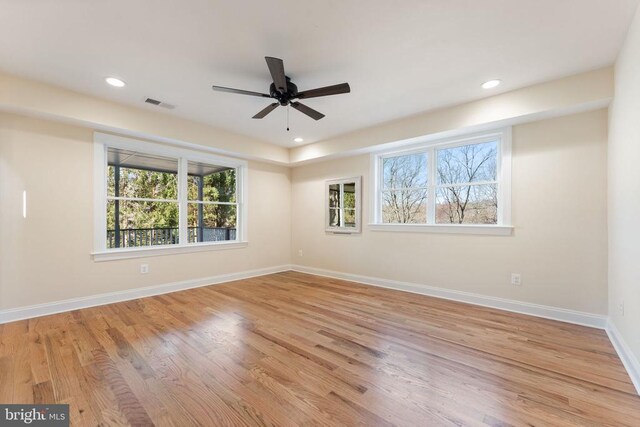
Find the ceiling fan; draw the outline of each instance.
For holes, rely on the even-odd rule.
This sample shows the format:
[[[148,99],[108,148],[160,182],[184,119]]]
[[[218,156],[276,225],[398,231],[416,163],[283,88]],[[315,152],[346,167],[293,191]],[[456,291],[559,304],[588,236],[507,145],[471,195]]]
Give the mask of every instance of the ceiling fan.
[[[322,119],[325,115],[295,100],[304,99],[347,93],[351,91],[348,83],[343,83],[325,87],[298,92],[297,86],[293,83],[289,77],[285,75],[283,60],[278,58],[270,57],[265,57],[270,72],[273,80],[269,89],[269,94],[212,85],[213,90],[238,94],[262,97],[275,99],[277,101],[271,104],[252,117],[255,119],[262,119],[280,105],[283,106],[290,106],[308,116],[316,120]]]

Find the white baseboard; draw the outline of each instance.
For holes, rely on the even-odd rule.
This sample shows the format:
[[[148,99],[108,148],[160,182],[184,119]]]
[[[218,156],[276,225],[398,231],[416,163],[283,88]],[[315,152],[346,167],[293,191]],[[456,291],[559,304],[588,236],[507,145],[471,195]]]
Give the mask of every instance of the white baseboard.
[[[0,310],[0,324],[37,317],[91,307],[146,297],[205,286],[212,285],[290,270],[292,266],[286,265],[270,267],[197,279],[187,280],[159,285],[114,292],[47,303],[9,309]]]
[[[298,265],[292,265],[291,269],[295,271],[356,282],[386,288],[415,293],[445,299],[488,307],[570,323],[602,329],[607,327],[607,316],[554,307],[483,295],[418,284],[371,277],[333,271]]]
[[[217,284],[291,270],[328,277],[357,282],[370,285],[452,300],[571,323],[609,330],[606,316],[547,306],[459,291],[418,284],[364,276],[298,265],[282,265],[259,269],[151,286],[58,301],[10,309],[0,310],[0,324],[79,309],[108,304],[199,287]]]
[[[639,396],[640,394],[640,362],[628,346],[613,322],[609,319],[606,329],[607,334],[632,381]]]

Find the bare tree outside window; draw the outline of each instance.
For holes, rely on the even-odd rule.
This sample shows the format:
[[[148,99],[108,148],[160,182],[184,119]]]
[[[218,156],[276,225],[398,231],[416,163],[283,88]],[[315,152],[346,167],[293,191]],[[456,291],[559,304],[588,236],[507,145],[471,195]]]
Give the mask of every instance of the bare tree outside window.
[[[509,128],[484,134],[475,134],[464,139],[435,141],[412,145],[404,151],[381,153],[372,156],[376,180],[373,184],[375,210],[373,217],[374,224],[459,225],[486,225],[509,226],[510,220],[511,142]],[[448,231],[449,227],[389,227],[379,227],[388,230],[425,231],[435,230]],[[482,234],[495,232],[500,228],[486,227],[465,227],[469,232]]]
[[[426,208],[428,177],[428,159],[425,153],[414,154],[384,158],[382,166],[383,170],[382,211],[382,219],[384,223],[426,223]]]
[[[436,223],[475,224],[497,224],[498,201],[497,174],[497,142],[492,142],[473,144],[436,150],[437,162],[436,217]]]

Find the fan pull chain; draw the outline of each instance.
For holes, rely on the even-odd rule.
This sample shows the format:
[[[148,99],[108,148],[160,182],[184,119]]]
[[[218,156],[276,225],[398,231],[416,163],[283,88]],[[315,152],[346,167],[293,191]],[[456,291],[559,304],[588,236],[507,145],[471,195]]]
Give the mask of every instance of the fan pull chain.
[[[289,113],[290,107],[291,106],[287,105],[287,109],[286,120],[287,131],[291,130],[289,128]]]

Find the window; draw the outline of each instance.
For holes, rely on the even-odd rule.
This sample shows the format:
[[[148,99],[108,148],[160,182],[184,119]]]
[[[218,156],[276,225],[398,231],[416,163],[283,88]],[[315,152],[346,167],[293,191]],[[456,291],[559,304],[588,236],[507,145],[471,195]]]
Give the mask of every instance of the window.
[[[244,176],[246,172],[246,162],[207,154],[200,152],[109,135],[96,133],[95,152],[95,203],[96,207],[95,258],[116,259],[129,256],[152,255],[169,252],[186,252],[211,248],[215,245],[246,244],[246,229],[243,225],[246,217],[246,204],[242,201]]]
[[[382,223],[426,223],[427,215],[428,167],[428,153],[416,153],[382,158],[382,187],[381,192],[382,212]]]
[[[326,231],[337,233],[360,233],[360,197],[361,177],[349,178],[326,181]]]
[[[121,248],[179,244],[178,163],[178,159],[151,156],[127,150],[107,148],[107,199],[106,207],[107,213],[106,244],[107,248]]]
[[[436,211],[435,219],[437,224],[497,224],[498,195],[497,168],[497,140],[488,142],[468,144],[435,150],[437,169],[437,181],[435,185]]]
[[[236,240],[237,232],[237,226],[238,206],[236,194],[236,169],[222,166],[216,166],[195,162],[188,162],[188,220],[189,242],[210,242]]]
[[[506,130],[446,141],[435,141],[414,146],[406,150],[372,155],[372,176],[376,176],[372,197],[372,229],[379,230],[474,232],[483,232],[491,234],[510,234],[510,128]]]

